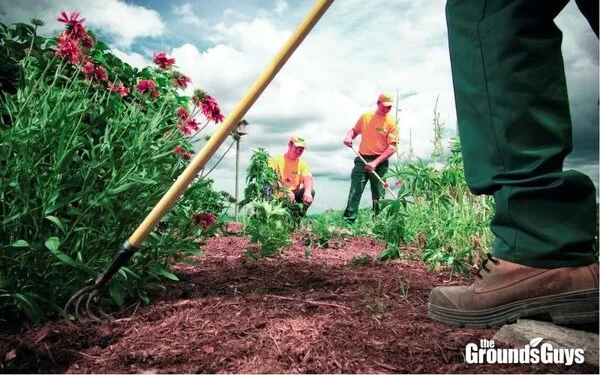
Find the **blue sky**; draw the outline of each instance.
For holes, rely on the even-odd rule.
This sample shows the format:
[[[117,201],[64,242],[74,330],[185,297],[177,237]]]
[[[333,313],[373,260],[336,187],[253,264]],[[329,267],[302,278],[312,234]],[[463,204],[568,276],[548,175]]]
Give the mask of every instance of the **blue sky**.
[[[328,208],[344,209],[354,154],[342,145],[342,138],[362,112],[374,108],[378,93],[386,90],[399,98],[400,149],[406,153],[411,133],[413,149],[418,157],[428,159],[432,149],[433,130],[431,126],[435,101],[439,94],[438,110],[446,126],[444,145],[455,132],[456,117],[453,98],[443,0],[337,0],[244,118],[251,123],[241,145],[241,168],[245,170],[252,150],[262,146],[274,154],[285,152],[286,142],[293,133],[308,138],[309,147],[304,157],[309,163],[315,176],[316,199],[311,211],[321,211]],[[178,69],[191,77],[195,88],[205,89],[218,100],[225,114],[232,109],[314,4],[312,0],[192,0],[164,1],[160,0],[3,0],[0,4],[0,23],[27,21],[35,16],[47,22],[41,32],[51,34],[63,26],[55,21],[60,11],[79,11],[86,20],[86,25],[100,35],[123,60],[140,67],[151,64],[152,53],[164,51],[175,58]],[[577,168],[591,176],[597,185],[598,178],[598,41],[572,1],[555,20],[564,34],[563,46],[574,127],[574,152],[567,160],[567,168]],[[217,188],[233,193],[235,156],[231,151],[211,174]],[[226,150],[227,141],[216,154],[215,160]],[[368,205],[370,193],[365,191],[363,202]]]

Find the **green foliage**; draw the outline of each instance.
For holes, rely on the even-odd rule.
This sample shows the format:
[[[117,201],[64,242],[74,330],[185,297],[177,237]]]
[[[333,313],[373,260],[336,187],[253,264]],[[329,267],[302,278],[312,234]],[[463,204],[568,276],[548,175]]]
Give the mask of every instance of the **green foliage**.
[[[181,96],[171,79],[174,72],[150,67],[138,70],[121,61],[99,40],[87,52],[91,63],[105,68],[110,82],[120,82],[131,88],[129,95],[123,97],[107,89],[106,83],[84,78],[81,65],[69,63],[55,55],[56,38],[47,39],[35,35],[35,28],[21,24],[10,26],[0,25],[0,60],[10,65],[16,74],[0,76],[3,92],[0,108],[2,119],[0,127],[0,312],[7,318],[24,313],[32,320],[38,321],[54,314],[70,295],[106,269],[113,259],[114,253],[164,194],[187,165],[187,159],[172,151],[177,147],[190,150],[192,139],[177,131],[180,120],[177,109],[190,103],[189,97]],[[190,222],[190,213],[195,210],[219,213],[225,208],[222,196],[212,190],[210,180],[193,184],[166,222],[167,230],[153,233],[128,266],[121,269],[110,283],[107,303],[120,304],[131,298],[148,301],[147,291],[158,288],[165,279],[177,280],[167,265],[174,259],[201,254],[193,239],[196,230]],[[157,95],[143,94],[131,87],[142,79],[153,79]],[[14,83],[14,92],[3,89]],[[177,223],[177,228],[168,228],[169,223]]]
[[[493,214],[494,207],[491,197],[475,196],[469,192],[465,182],[459,139],[453,139],[450,153],[441,168],[436,168],[420,160],[391,169],[386,177],[402,181],[396,206],[392,210],[378,218],[379,222],[375,224],[377,235],[389,245],[380,256],[380,260],[401,257],[402,246],[416,246],[421,252],[421,257],[431,269],[438,270],[443,267],[453,272],[467,272],[475,259],[483,255],[491,246],[493,236],[489,228],[489,222]]]
[[[250,243],[256,243],[260,244],[258,255],[266,257],[271,257],[279,253],[281,248],[291,244],[290,234],[294,225],[293,220],[288,209],[280,202],[274,201],[270,202],[264,201],[256,201],[253,206],[254,211],[250,218],[249,224],[245,230],[250,239]],[[256,257],[256,254],[248,253],[249,256]]]
[[[246,183],[247,185],[244,191],[244,199],[239,202],[239,206],[243,207],[251,202],[268,201],[275,198],[274,186],[276,186],[279,180],[274,170],[269,167],[269,162],[270,156],[267,150],[260,148],[253,153],[246,171]]]

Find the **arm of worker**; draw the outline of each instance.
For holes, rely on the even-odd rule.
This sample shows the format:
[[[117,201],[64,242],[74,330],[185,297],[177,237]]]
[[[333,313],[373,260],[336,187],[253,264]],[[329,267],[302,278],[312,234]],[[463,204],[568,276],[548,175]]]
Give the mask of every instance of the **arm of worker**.
[[[346,135],[343,142],[347,147],[352,147],[353,141],[354,137],[355,139],[358,134],[357,134],[354,129],[350,129]]]
[[[313,200],[312,192],[313,188],[313,180],[312,176],[306,176],[303,178],[304,192],[302,199],[306,204],[311,204]]]
[[[396,143],[391,143],[393,144],[389,144],[387,149],[374,160],[370,162],[365,165],[365,169],[368,171],[372,171],[373,170],[381,163],[388,159],[395,153],[396,149]]]

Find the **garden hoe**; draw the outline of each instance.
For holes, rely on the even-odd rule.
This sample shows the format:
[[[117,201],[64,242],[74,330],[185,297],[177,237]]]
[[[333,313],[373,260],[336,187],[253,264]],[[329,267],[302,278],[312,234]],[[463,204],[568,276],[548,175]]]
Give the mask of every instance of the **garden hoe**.
[[[98,302],[109,281],[120,268],[127,263],[160,221],[171,209],[197,175],[243,117],[318,21],[335,0],[318,0],[311,10],[256,81],[225,120],[223,124],[181,174],[157,204],[118,251],[113,262],[104,273],[99,276],[89,285],[76,292],[69,300],[66,305],[63,313],[66,319],[69,320],[69,308],[74,304],[74,315],[76,319],[82,319],[79,310],[81,304],[85,302],[85,311],[91,319],[102,321],[102,319],[93,313],[90,308],[91,301]],[[112,319],[109,315],[99,310],[99,314],[105,319]]]
[[[382,178],[377,174],[375,170],[372,170],[371,173],[378,179],[385,189],[387,189],[395,199],[397,199],[397,195],[392,191],[388,183],[382,180]],[[352,149],[366,166],[367,163],[366,161],[359,152],[352,146],[351,147]]]

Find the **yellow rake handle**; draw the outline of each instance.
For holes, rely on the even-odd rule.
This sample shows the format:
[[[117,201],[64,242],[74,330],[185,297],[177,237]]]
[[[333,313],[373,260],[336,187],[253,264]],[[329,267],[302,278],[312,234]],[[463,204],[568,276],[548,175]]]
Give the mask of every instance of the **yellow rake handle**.
[[[233,110],[226,118],[224,122],[199,153],[191,162],[157,204],[129,238],[127,243],[136,248],[140,246],[162,218],[174,205],[189,185],[243,117],[293,53],[333,2],[335,0],[318,0],[314,6],[285,44]]]
[[[397,199],[397,195],[392,191],[388,184],[384,181],[382,179],[376,172],[375,170],[372,170],[371,173],[378,179],[385,189],[389,191],[392,196],[396,199]],[[364,158],[362,156],[354,147],[355,146],[350,146],[350,147],[363,162],[365,165],[368,164]]]

